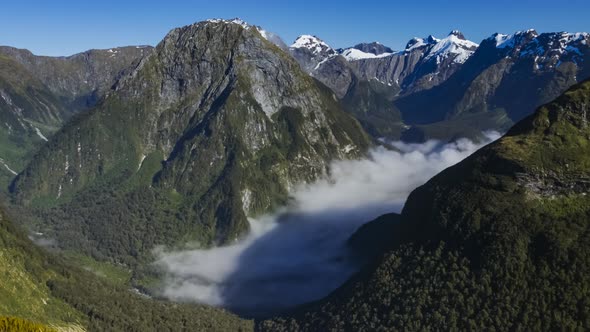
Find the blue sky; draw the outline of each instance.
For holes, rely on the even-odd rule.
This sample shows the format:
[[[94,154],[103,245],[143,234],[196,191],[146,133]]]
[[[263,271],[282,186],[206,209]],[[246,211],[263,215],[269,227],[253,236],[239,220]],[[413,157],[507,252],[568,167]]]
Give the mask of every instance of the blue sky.
[[[325,1],[268,1],[228,0],[192,1],[168,0],[156,1],[148,0],[140,1],[86,0],[70,1],[58,0],[48,1],[4,0],[0,8],[0,44],[29,49],[39,55],[68,55],[92,48],[107,48],[118,46],[144,44],[156,45],[170,29],[210,18],[229,18],[238,17],[278,34],[289,44],[300,34],[315,34],[334,47],[345,47],[364,41],[379,41],[395,49],[401,49],[411,37],[433,35],[441,37],[458,28],[471,40],[478,42],[495,32],[511,33],[518,30],[533,28],[540,32],[557,31],[590,31],[590,0],[517,0],[477,1],[473,0],[439,1],[395,0]]]

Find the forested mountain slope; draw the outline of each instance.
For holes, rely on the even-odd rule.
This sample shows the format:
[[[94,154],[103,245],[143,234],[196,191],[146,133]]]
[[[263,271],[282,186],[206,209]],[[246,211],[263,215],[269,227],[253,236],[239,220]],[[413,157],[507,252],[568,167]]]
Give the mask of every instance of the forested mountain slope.
[[[41,146],[73,115],[93,107],[111,88],[124,73],[138,63],[140,59],[151,52],[151,47],[129,47],[104,50],[93,50],[67,57],[55,57],[37,56],[25,50],[0,45],[0,185],[4,191],[13,177],[25,167],[37,150]]]
[[[357,331],[390,330],[486,330],[582,330],[590,328],[590,160],[590,130],[587,119],[590,102],[590,82],[585,82],[574,87],[517,124],[501,139],[483,148],[462,162],[442,172],[410,195],[401,215],[385,216],[363,228],[354,238],[355,247],[363,243],[371,247],[366,253],[382,252],[375,262],[326,299],[284,317],[260,323],[260,329],[265,331],[326,330],[353,330]]]

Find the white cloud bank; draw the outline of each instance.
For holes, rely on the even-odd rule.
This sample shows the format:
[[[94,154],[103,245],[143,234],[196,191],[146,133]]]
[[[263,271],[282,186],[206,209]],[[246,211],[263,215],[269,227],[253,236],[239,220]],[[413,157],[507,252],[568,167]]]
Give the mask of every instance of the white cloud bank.
[[[198,302],[227,308],[241,314],[252,316],[272,314],[287,308],[323,297],[338,287],[358,269],[347,256],[346,240],[361,225],[387,212],[399,212],[410,192],[442,170],[460,161],[482,146],[467,140],[460,140],[445,145],[435,141],[417,144],[392,143],[401,153],[379,148],[372,150],[369,159],[333,162],[330,178],[299,187],[293,193],[293,204],[281,212],[251,221],[251,233],[242,241],[234,245],[206,250],[195,250],[161,253],[157,264],[165,269],[167,275],[162,295],[172,300]],[[500,137],[496,132],[487,135],[490,142]]]

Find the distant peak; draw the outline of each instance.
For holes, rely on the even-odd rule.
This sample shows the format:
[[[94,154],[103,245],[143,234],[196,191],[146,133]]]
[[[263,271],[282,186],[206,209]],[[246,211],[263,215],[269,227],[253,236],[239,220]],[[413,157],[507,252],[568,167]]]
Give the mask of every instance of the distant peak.
[[[524,36],[532,38],[536,37],[539,35],[535,29],[529,29],[527,30],[518,31],[514,34],[517,36]]]
[[[318,55],[316,54],[333,55],[338,53],[333,49],[326,43],[322,40],[316,36],[312,35],[300,35],[290,47],[296,49],[304,48],[310,50],[314,54]]]
[[[457,38],[462,40],[466,40],[466,39],[462,32],[458,30],[452,30],[449,34],[449,36],[453,36],[457,37]]]
[[[356,49],[366,53],[370,53],[376,55],[380,55],[386,53],[393,53],[394,51],[390,48],[378,42],[373,42],[369,43],[359,43],[351,48]]]
[[[519,45],[524,44],[533,39],[539,36],[535,29],[527,29],[529,30],[518,31],[511,35],[507,35],[499,33],[496,33],[487,39],[495,41],[496,47],[501,49],[506,48],[513,48]]]
[[[406,51],[410,51],[419,48],[429,45],[437,44],[440,40],[436,38],[432,35],[429,35],[426,39],[422,38],[415,37],[410,40],[407,44],[405,49]]]
[[[320,38],[314,35],[305,35],[305,34],[298,37],[297,37],[293,45],[297,44],[298,43],[325,43]]]

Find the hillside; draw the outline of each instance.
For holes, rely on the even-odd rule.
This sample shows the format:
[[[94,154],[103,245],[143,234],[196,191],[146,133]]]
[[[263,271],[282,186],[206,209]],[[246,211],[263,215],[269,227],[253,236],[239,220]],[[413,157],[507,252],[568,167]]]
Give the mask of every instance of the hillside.
[[[0,46],[0,118],[2,125],[0,132],[0,186],[4,192],[14,176],[22,170],[41,146],[72,116],[93,107],[111,88],[124,72],[150,51],[151,47],[130,47],[105,50],[93,50],[67,57],[53,57],[37,56],[26,50]]]
[[[81,330],[98,331],[160,331],[164,330],[181,331],[209,330],[214,331],[248,331],[252,329],[251,322],[241,320],[221,310],[198,305],[174,304],[151,299],[114,284],[92,273],[67,264],[38,248],[7,218],[5,213],[0,210],[0,274],[2,278],[0,285],[0,330],[7,326],[10,332],[15,327],[40,329],[41,325],[34,325],[21,319],[37,322],[49,328],[48,331],[77,331]],[[14,317],[10,319],[2,317]]]
[[[191,241],[206,246],[233,242],[248,230],[249,225],[246,217],[268,212],[287,201],[289,188],[297,183],[310,182],[326,173],[331,160],[357,158],[364,154],[371,143],[360,125],[344,111],[331,91],[301,71],[298,64],[281,49],[264,38],[259,29],[240,21],[211,20],[172,30],[156,48],[130,73],[119,81],[115,90],[94,109],[74,119],[43,148],[14,182],[11,189],[16,202],[40,216],[39,231],[57,238],[57,242],[66,248],[80,250],[101,259],[107,258],[127,263],[143,258],[157,245],[177,245]]]
[[[371,265],[326,299],[283,317],[259,323],[261,331],[371,330],[582,330],[590,328],[590,202],[587,194],[590,187],[590,130],[587,123],[587,113],[590,102],[590,81],[574,87],[517,124],[501,139],[483,148],[462,162],[442,172],[411,194],[400,216],[395,215],[385,216],[360,230],[351,243],[358,248],[359,242],[372,244],[365,254],[381,253]]]

